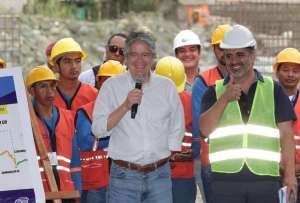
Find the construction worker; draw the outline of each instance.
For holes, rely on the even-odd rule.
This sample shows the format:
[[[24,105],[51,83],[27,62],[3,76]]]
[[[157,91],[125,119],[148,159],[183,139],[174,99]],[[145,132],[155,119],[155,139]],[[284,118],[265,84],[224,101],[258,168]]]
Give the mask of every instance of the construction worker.
[[[200,130],[199,122],[201,102],[203,94],[207,90],[208,86],[214,85],[216,80],[223,79],[227,74],[227,70],[223,51],[220,47],[220,44],[223,39],[225,32],[229,30],[231,26],[227,24],[223,24],[218,26],[213,33],[211,37],[211,44],[217,61],[217,65],[201,73],[196,78],[192,90],[192,106],[193,138],[193,142],[192,146],[195,159],[199,160],[199,152],[201,157],[201,174],[203,186],[205,197],[206,202],[211,203],[210,192],[211,194],[210,175],[210,167],[208,157],[208,148],[207,139],[201,138],[200,134]],[[199,145],[201,142],[201,148]]]
[[[97,98],[93,114],[92,130],[96,137],[101,137],[110,136],[108,154],[112,161],[110,169],[110,179],[108,193],[108,202],[112,203],[127,202],[145,202],[168,203],[172,203],[172,189],[170,173],[169,155],[181,150],[181,141],[184,135],[184,122],[183,109],[175,86],[172,81],[164,77],[152,73],[151,70],[156,55],[154,39],[148,33],[140,32],[131,32],[126,40],[124,53],[128,66],[128,72],[122,75],[109,78],[102,86]]]
[[[26,78],[26,86],[33,99],[32,98],[33,105],[37,118],[38,125],[41,131],[41,135],[45,146],[48,152],[48,156],[50,161],[56,182],[60,191],[73,190],[81,190],[81,182],[79,152],[75,140],[73,137],[75,132],[74,127],[74,121],[72,113],[70,111],[56,107],[53,103],[56,91],[57,80],[53,72],[47,66],[37,66],[29,72]],[[44,190],[49,193],[49,184],[46,179],[44,168],[40,164],[40,168]]]
[[[92,132],[91,128],[93,117],[92,115],[95,103],[94,101],[82,106],[78,109],[75,118],[76,132],[79,148],[82,151],[92,151],[95,138],[94,134]],[[124,66],[120,62],[112,60],[109,60],[102,65],[97,74],[97,82],[96,86],[100,89],[104,81],[110,77],[123,74],[125,70]],[[105,170],[108,174],[103,174],[101,178],[104,181],[101,183],[103,187],[96,189],[85,191],[84,192],[83,202],[92,203],[102,203],[100,202],[106,203],[106,194],[109,174],[108,173],[108,168]],[[109,137],[104,137],[106,138],[99,139],[99,144],[96,149],[102,150],[106,150],[108,146]],[[92,176],[95,174],[81,174],[88,176]]]
[[[97,89],[90,86],[86,84],[80,82],[78,79],[81,69],[81,61],[85,59],[87,56],[85,52],[83,52],[79,44],[71,38],[63,38],[55,43],[53,47],[51,52],[50,63],[54,65],[59,74],[59,79],[57,87],[57,93],[55,97],[54,104],[59,107],[71,110],[74,112],[81,106],[95,100],[98,93]]]
[[[298,87],[300,79],[300,53],[297,49],[293,48],[285,48],[276,56],[276,60],[273,66],[273,70],[281,85],[285,90],[294,108],[297,118],[296,122],[293,123],[293,128],[295,136],[294,135],[296,145],[295,170],[296,175],[298,182],[298,198],[297,202],[300,203],[300,144],[300,104],[299,91]],[[284,159],[283,162],[284,165]]]
[[[186,80],[185,90],[191,92],[195,77],[198,75],[199,71],[199,65],[201,53],[201,43],[199,37],[191,30],[182,30],[175,36],[173,44],[173,49],[175,53],[175,56],[184,64],[185,72],[187,76],[187,82]]]
[[[186,91],[192,92],[192,87],[194,83],[195,78],[199,73],[199,69],[201,54],[201,42],[198,36],[191,30],[181,30],[175,37],[173,43],[173,49],[175,53],[176,58],[177,58],[184,64],[185,71],[187,78],[184,90]],[[202,197],[205,197],[204,192],[203,185],[201,177],[201,164],[199,158],[199,154],[197,157],[196,153],[194,157],[195,170],[196,182],[199,188]]]
[[[114,60],[118,61],[122,64],[124,64],[124,51],[125,41],[127,37],[125,34],[121,33],[117,33],[110,36],[105,47],[106,50],[105,55],[105,61],[103,62],[110,60]],[[101,64],[95,66],[91,69],[85,71],[80,74],[79,79],[82,82],[91,85],[91,86],[95,87],[96,81],[96,75],[101,65]]]
[[[6,68],[7,65],[4,59],[0,58],[0,70],[2,68]]]
[[[112,60],[108,60],[108,61],[101,65],[100,69],[98,71],[96,78],[96,83],[95,87],[99,90],[104,82],[110,77],[115,75],[119,75],[124,73],[125,71],[125,67],[118,61]]]
[[[194,174],[194,165],[191,145],[192,143],[192,133],[191,135],[192,127],[191,102],[191,93],[184,90],[186,79],[185,71],[182,62],[178,59],[171,56],[161,58],[157,63],[155,71],[156,74],[164,76],[172,80],[175,84],[181,100],[183,106],[185,118],[185,135],[182,142],[181,151],[173,154],[171,157],[171,171],[172,185],[173,203],[195,203],[196,199],[196,186]]]
[[[209,157],[212,173],[212,202],[217,203],[251,203],[278,202],[278,190],[280,186],[279,166],[280,156],[285,161],[283,183],[287,188],[287,195],[297,194],[297,183],[295,175],[294,154],[294,142],[292,128],[292,121],[296,119],[292,106],[282,87],[269,77],[265,77],[253,68],[256,57],[256,40],[249,29],[241,25],[234,25],[230,30],[226,32],[220,46],[224,50],[225,60],[229,75],[223,80],[218,80],[215,86],[209,87],[202,98],[202,102],[199,123],[201,132],[203,136],[209,137]]]

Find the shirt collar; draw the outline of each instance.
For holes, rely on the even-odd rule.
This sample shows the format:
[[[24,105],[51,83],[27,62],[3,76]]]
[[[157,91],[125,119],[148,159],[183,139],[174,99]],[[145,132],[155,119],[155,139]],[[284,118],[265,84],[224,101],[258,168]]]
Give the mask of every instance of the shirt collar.
[[[264,79],[261,73],[255,69],[254,68],[255,76],[255,82],[259,80],[259,81],[264,82]],[[230,75],[227,75],[224,80],[223,85],[226,85],[229,81],[230,79]]]
[[[134,88],[135,85],[135,81],[132,76],[130,72],[131,71],[128,71],[124,74],[126,74],[126,76],[128,79],[130,83]],[[147,83],[143,83],[143,85],[147,85],[148,83],[152,83],[152,82],[154,76],[154,74],[151,70],[150,72],[149,81]]]

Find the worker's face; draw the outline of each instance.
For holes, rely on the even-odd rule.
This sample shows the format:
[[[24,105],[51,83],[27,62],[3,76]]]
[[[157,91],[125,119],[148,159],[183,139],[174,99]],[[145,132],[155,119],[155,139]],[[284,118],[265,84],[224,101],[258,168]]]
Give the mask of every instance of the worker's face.
[[[99,90],[104,82],[110,77],[108,76],[99,76],[97,79],[95,87]]]
[[[296,89],[298,84],[300,80],[300,64],[292,63],[282,63],[279,67],[277,72],[276,75],[278,79],[282,86],[286,89]]]
[[[198,45],[186,45],[188,46],[184,46],[177,48],[175,53],[177,58],[183,63],[185,69],[194,69],[199,67],[200,58],[201,56],[201,52]]]
[[[59,68],[60,78],[62,80],[78,80],[79,75],[81,71],[81,60],[82,56],[81,53],[77,52],[73,52],[75,53],[67,53],[63,55],[59,63],[58,70]]]
[[[129,48],[128,53],[127,60],[127,64],[129,68],[129,71],[134,79],[135,79],[137,75],[141,75],[144,79],[146,82],[149,78],[151,67],[154,62],[154,56],[150,49],[149,45],[142,41],[134,41]]]
[[[219,44],[215,45],[213,47],[216,58],[217,61],[219,65],[224,66],[226,66],[225,58],[224,54],[224,50],[220,48]]]
[[[50,107],[53,103],[56,90],[56,81],[52,80],[48,80],[46,81],[41,81],[34,84],[30,89],[30,93],[35,99],[38,103],[44,106]]]
[[[238,49],[226,49],[224,50],[226,66],[229,73],[233,78],[241,79],[243,78],[247,78],[253,70],[253,66],[255,61],[255,53],[251,51],[246,48],[240,48]]]
[[[125,38],[118,36],[116,36],[111,39],[110,44],[109,43],[106,47],[106,60],[114,60],[119,61],[122,65],[124,62],[124,52],[125,42]]]

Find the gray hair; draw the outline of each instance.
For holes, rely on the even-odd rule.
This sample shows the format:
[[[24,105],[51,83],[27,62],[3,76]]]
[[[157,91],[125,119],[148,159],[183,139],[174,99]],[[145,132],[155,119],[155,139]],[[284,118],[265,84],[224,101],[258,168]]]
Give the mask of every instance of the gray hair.
[[[127,56],[128,58],[129,50],[129,49],[133,43],[137,41],[141,41],[147,44],[150,48],[152,54],[155,59],[156,55],[156,51],[155,40],[148,34],[144,32],[131,32],[125,42],[124,54],[126,58]]]

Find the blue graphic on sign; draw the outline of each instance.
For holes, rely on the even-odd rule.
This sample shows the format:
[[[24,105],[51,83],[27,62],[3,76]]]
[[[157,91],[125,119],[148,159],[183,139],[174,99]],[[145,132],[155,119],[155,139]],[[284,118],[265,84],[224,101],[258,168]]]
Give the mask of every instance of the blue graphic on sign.
[[[4,191],[0,191],[0,202],[3,203],[36,203],[34,191],[33,189],[23,189],[21,190],[16,190]]]
[[[15,88],[14,81],[12,76],[8,76],[6,77],[0,77],[0,105],[13,104],[17,103],[16,91]]]

